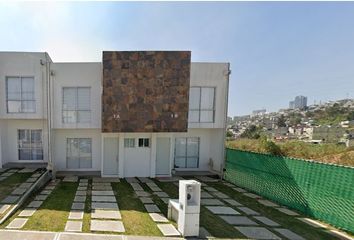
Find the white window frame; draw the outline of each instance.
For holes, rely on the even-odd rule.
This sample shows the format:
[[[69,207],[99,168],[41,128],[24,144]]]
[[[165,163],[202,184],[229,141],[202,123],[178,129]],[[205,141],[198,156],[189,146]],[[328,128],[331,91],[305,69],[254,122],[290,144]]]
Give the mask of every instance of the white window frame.
[[[135,148],[135,138],[124,138],[124,147],[127,148]]]
[[[42,161],[44,160],[43,143],[43,133],[42,129],[17,129],[17,136],[18,154],[18,160],[21,161]],[[29,133],[30,143],[29,141],[30,146],[28,147],[21,147],[19,136],[20,135],[20,131],[29,131]],[[41,141],[39,142],[40,146],[31,146],[35,144],[32,141],[32,132],[35,131],[40,131]],[[22,150],[30,150],[31,152],[30,157],[31,155],[31,159],[21,159],[20,156],[21,155],[20,152]],[[32,150],[41,150],[42,154],[42,159],[32,159]]]
[[[68,143],[71,140],[76,140],[78,141],[78,145],[80,148],[80,141],[83,140],[90,140],[91,144],[89,145],[91,146],[90,153],[90,167],[81,168],[80,164],[81,160],[80,153],[80,149],[79,152],[78,160],[79,162],[79,167],[76,169],[92,169],[92,138],[75,138],[70,137],[66,138],[66,165],[67,169],[73,169],[68,167],[69,166],[68,161],[69,163],[69,158],[73,158],[68,155],[69,154]]]
[[[194,168],[199,168],[200,154],[200,137],[176,137],[175,140],[174,157],[174,168],[182,168],[180,169],[187,168],[191,168],[196,169]],[[188,139],[191,139],[189,138],[194,138],[198,139],[198,155],[196,156],[189,156],[188,153]],[[180,156],[176,154],[176,151],[177,139],[185,139],[186,143],[185,150],[185,156]],[[188,158],[197,158],[197,166],[195,167],[187,167],[188,163],[187,165]],[[184,167],[177,167],[175,163],[176,162],[176,158],[185,158],[185,163]]]
[[[71,124],[86,123],[90,123],[91,121],[91,87],[63,87],[62,90],[62,123],[65,124]],[[75,109],[71,110],[65,109],[64,106],[64,90],[67,89],[75,89],[76,93],[76,96]],[[79,109],[78,104],[79,100],[78,99],[78,90],[81,89],[88,89],[89,91],[89,109]],[[66,118],[64,114],[66,112],[75,112],[75,121],[71,122],[65,121]],[[89,114],[89,119],[86,120],[88,121],[79,121],[78,113],[80,112],[88,112]]]
[[[190,121],[188,118],[188,122],[191,123],[215,123],[215,103],[216,97],[215,99],[216,93],[216,87],[211,87],[197,86],[193,86],[189,88],[192,89],[199,89],[199,104],[198,108],[195,108],[189,109],[189,112],[198,112],[198,121]],[[201,106],[202,93],[202,89],[206,89],[207,88],[212,89],[214,90],[213,103],[213,107],[210,109],[202,109]],[[213,113],[212,121],[201,121],[201,112],[203,111],[212,111]]]
[[[6,103],[7,113],[11,113],[9,114],[16,113],[36,113],[36,107],[35,88],[35,77],[33,76],[6,76],[5,86],[6,90]],[[20,99],[9,99],[8,95],[8,82],[10,78],[19,78],[21,83],[20,94]],[[23,95],[22,82],[24,78],[32,78],[33,80],[33,100],[23,99]],[[8,105],[9,101],[18,102],[20,102],[20,111],[9,111],[9,107]],[[33,107],[32,111],[24,111],[23,108],[23,102],[33,102],[34,109]]]

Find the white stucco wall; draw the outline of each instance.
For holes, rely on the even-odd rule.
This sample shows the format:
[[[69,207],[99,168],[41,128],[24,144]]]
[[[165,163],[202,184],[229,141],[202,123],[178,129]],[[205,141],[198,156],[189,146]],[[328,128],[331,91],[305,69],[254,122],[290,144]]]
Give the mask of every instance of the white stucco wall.
[[[54,138],[53,145],[54,166],[56,171],[74,170],[77,171],[101,171],[101,134],[100,130],[94,129],[58,129],[53,131]],[[66,158],[67,154],[66,150],[67,144],[67,138],[92,138],[92,169],[68,169],[67,167]]]
[[[18,129],[41,129],[42,131],[43,155],[44,161],[47,162],[48,156],[47,132],[47,127],[46,120],[2,120],[2,128],[1,132],[2,138],[2,163],[4,164],[8,162],[18,162]],[[30,161],[22,161],[25,162],[32,162]]]
[[[226,104],[228,92],[228,81],[229,63],[202,63],[194,62],[191,64],[190,87],[216,87],[215,98],[215,123],[189,123],[187,128],[225,128],[225,119],[227,108],[227,104]]]
[[[46,118],[46,83],[46,65],[42,66],[40,62],[41,58],[45,62],[46,60],[50,61],[50,58],[46,59],[46,53],[31,53],[9,52],[0,52],[0,118],[7,119],[37,119]],[[12,77],[10,76],[30,77],[34,77],[35,85],[36,113],[7,113],[6,100],[6,77]]]
[[[53,89],[53,128],[57,129],[62,128],[88,128],[101,129],[101,89],[102,67],[101,63],[54,63],[51,68],[54,74],[51,78]],[[69,123],[63,124],[62,119],[63,87],[90,87],[90,95],[91,117],[90,123]]]
[[[156,139],[159,137],[166,137],[170,138],[171,145],[170,146],[170,169],[173,169],[174,163],[175,138],[180,137],[200,137],[199,162],[199,168],[180,168],[175,170],[182,171],[209,171],[210,169],[209,163],[211,158],[213,163],[213,170],[219,172],[221,168],[221,164],[223,160],[223,129],[191,129],[186,133],[119,133],[102,134],[102,138],[107,137],[114,137],[119,138],[119,177],[146,176],[155,177],[156,163]],[[140,148],[136,146],[135,148],[124,148],[124,138],[150,138],[151,148]],[[104,159],[104,153],[102,153],[102,159]]]
[[[4,130],[3,122],[4,121],[0,120],[0,168],[2,168],[2,156],[3,154],[2,147],[3,139],[2,141],[3,135],[2,133]]]

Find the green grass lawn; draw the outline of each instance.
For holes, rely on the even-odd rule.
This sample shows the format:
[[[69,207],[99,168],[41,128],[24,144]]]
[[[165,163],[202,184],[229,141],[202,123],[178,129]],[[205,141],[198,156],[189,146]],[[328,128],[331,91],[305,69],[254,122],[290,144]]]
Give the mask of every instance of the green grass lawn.
[[[0,202],[5,198],[18,186],[22,183],[26,181],[32,174],[33,173],[14,173],[14,174],[8,177],[4,180],[0,182]]]
[[[27,222],[23,229],[26,230],[34,230],[57,231],[64,231],[66,223],[69,215],[78,184],[79,183],[61,182],[58,185],[41,206]]]
[[[60,182],[42,205],[28,221],[23,229],[28,230],[55,231],[64,231],[71,207],[78,185],[78,183],[68,183]],[[119,206],[124,226],[126,230],[125,234],[130,235],[153,236],[162,236],[156,224],[150,217],[139,198],[135,194],[131,186],[123,179],[121,182],[111,184]],[[314,228],[298,220],[294,217],[289,216],[270,207],[263,206],[256,200],[245,196],[220,182],[208,184],[231,197],[245,206],[250,208],[278,223],[284,228],[287,228],[307,239],[321,239],[325,240],[333,239],[333,237],[321,229]],[[210,234],[217,238],[243,238],[245,237],[232,226],[228,224],[222,219],[211,212],[203,206],[201,207],[200,226],[205,228]],[[83,232],[90,232],[91,208],[91,197],[89,194],[86,199],[86,203],[83,222]],[[161,182],[154,180],[156,184],[172,198],[178,198],[178,188],[173,183]],[[151,195],[153,201],[161,210],[164,215],[167,216],[167,205],[157,195]],[[3,228],[8,224],[34,199],[34,195],[8,220],[0,227]],[[279,233],[274,232],[271,228],[261,223],[249,216],[253,220],[259,223],[260,226],[265,227],[279,236]],[[152,192],[145,183],[140,183],[145,191]],[[17,177],[13,175],[13,179],[8,178],[10,182],[16,182]],[[90,192],[92,185],[92,180],[89,180],[88,191]],[[239,211],[236,206],[232,208]]]
[[[222,219],[213,214],[208,209],[203,206],[201,206],[200,221],[200,226],[205,228],[212,236],[219,238],[244,238],[244,236],[232,226],[228,224]],[[165,182],[160,182],[155,180],[155,183],[172,198],[178,199],[178,188],[173,183]]]
[[[14,174],[8,177],[4,180],[0,182],[0,202],[4,199],[9,195],[10,195],[12,191],[16,189],[19,185],[26,181],[32,174],[33,173],[14,173]],[[0,214],[0,218],[4,216],[10,209],[9,209],[2,214]]]
[[[92,179],[90,179],[88,180],[88,184],[87,191],[88,193],[86,197],[84,213],[83,219],[82,232],[90,232],[90,228],[91,214],[91,195],[92,183]],[[76,221],[75,219],[74,221]]]
[[[53,191],[43,203],[39,209],[31,216],[25,225],[22,229],[25,230],[53,231],[64,231],[73,200],[77,187],[78,183],[68,183],[60,182],[57,186]],[[0,226],[3,228],[9,224],[13,219],[17,217],[22,210],[31,202],[40,191],[32,195],[12,217],[8,219],[5,223]]]
[[[286,228],[300,235],[306,239],[316,239],[327,240],[334,239],[334,237],[320,229],[312,227],[295,218],[296,217],[289,216],[271,207],[267,207],[261,204],[256,200],[248,197],[219,182],[217,183],[208,183],[208,185],[213,187],[226,194],[237,201],[246,206],[258,212],[263,216],[265,216],[278,223],[284,228]],[[274,231],[272,231],[277,235],[280,234]],[[267,229],[272,230],[271,227]],[[234,207],[236,211],[238,209]]]
[[[122,217],[122,220],[126,231],[124,234],[132,235],[155,236],[163,236],[157,227],[156,223],[152,220],[144,207],[143,203],[138,199],[133,190],[131,186],[124,179],[117,183],[112,183],[113,188],[116,194],[116,198],[118,199],[118,203]]]

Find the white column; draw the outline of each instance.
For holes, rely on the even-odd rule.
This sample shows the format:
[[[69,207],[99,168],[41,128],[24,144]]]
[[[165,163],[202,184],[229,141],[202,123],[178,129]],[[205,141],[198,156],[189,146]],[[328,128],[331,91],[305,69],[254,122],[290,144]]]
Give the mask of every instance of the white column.
[[[124,137],[124,133],[122,133],[117,136],[119,139],[119,146],[118,150],[119,162],[119,176],[120,178],[124,178],[124,164],[125,158]]]
[[[172,170],[174,167],[174,155],[175,139],[175,135],[172,133],[171,132],[170,139],[170,173],[172,176]]]
[[[156,137],[156,133],[152,133],[151,136],[151,144],[150,161],[150,177],[153,178],[156,176],[156,150],[157,144],[156,145],[157,140]]]

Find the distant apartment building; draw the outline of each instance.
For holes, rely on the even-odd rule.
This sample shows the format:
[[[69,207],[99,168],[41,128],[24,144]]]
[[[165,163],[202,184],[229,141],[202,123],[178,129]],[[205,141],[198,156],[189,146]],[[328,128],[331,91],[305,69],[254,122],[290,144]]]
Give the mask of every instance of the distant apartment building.
[[[301,96],[296,96],[294,100],[289,102],[289,108],[292,109],[305,109],[307,106],[307,97],[303,96],[299,95]]]
[[[191,62],[191,51],[113,51],[103,53],[101,62],[84,62],[54,63],[47,53],[11,52],[0,52],[0,167],[7,164],[42,163],[55,171],[78,171],[89,174],[98,174],[104,177],[144,177],[169,176],[175,171],[212,171],[222,174],[224,159],[224,144],[227,113],[228,80],[230,71],[228,63],[205,63]]]

